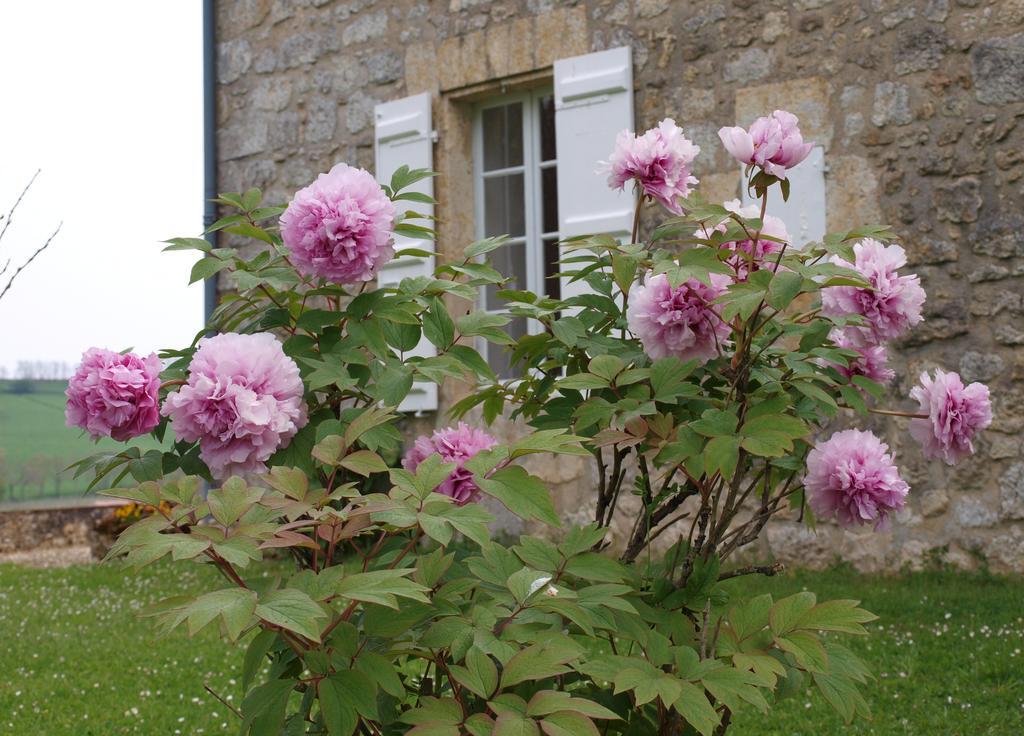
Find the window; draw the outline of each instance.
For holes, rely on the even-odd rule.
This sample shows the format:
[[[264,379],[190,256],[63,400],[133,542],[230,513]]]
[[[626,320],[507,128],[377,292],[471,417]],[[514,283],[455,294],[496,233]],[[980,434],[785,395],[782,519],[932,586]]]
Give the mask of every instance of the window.
[[[555,106],[551,90],[539,90],[503,97],[481,104],[476,111],[474,126],[474,172],[477,235],[481,238],[507,234],[511,239],[505,247],[491,254],[491,264],[509,280],[505,289],[524,289],[555,298],[560,295],[558,233],[557,155],[555,137]],[[510,363],[508,353],[493,345],[484,346],[490,366],[500,378],[513,378],[519,373]],[[484,309],[498,311],[504,307],[495,287],[488,287],[481,296]],[[520,337],[528,332],[527,321],[519,317],[506,327],[512,336]]]

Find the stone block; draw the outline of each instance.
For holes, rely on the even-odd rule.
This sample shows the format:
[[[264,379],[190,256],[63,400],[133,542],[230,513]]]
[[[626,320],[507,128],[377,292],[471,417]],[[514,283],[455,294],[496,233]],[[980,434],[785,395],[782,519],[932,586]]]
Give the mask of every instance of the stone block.
[[[871,119],[873,124],[878,127],[893,125],[899,126],[909,124],[913,119],[909,98],[909,89],[906,85],[889,81],[884,81],[877,84],[875,88],[873,113]]]
[[[719,173],[703,174],[699,175],[700,182],[696,189],[706,201],[717,204],[738,198],[740,193],[741,179],[741,173],[737,170]]]
[[[331,140],[334,136],[338,117],[338,107],[336,102],[332,99],[324,97],[317,97],[310,103],[304,130],[304,140],[308,142],[318,142]]]
[[[384,10],[373,13],[365,13],[357,14],[354,19],[343,29],[341,37],[342,44],[346,46],[364,43],[368,41],[382,37],[388,28],[388,14]]]
[[[755,46],[741,51],[725,61],[722,71],[723,78],[727,81],[747,83],[763,79],[771,74],[773,64],[771,52]],[[768,114],[775,108],[767,109],[764,114]]]
[[[227,161],[266,151],[269,132],[268,120],[261,116],[249,116],[220,129],[218,137],[218,149],[221,159]]]
[[[963,528],[989,528],[995,526],[999,519],[998,513],[983,501],[974,497],[966,497],[958,500],[954,510],[955,519]]]
[[[217,76],[219,84],[229,84],[239,79],[249,70],[253,57],[251,46],[248,40],[241,38],[218,43]]]
[[[1000,480],[1000,503],[1001,517],[1005,520],[1019,520],[1024,519],[1024,461],[1013,464],[1002,476]]]
[[[970,239],[973,252],[982,255],[1003,259],[1018,257],[1024,257],[1024,217],[1018,211],[1007,211],[1003,210],[990,215],[981,220],[975,233]]]
[[[772,521],[764,528],[769,549],[774,559],[788,566],[794,566],[811,569],[823,569],[833,564],[837,559],[839,554],[828,530],[821,528],[815,532],[798,523],[778,521]]]
[[[579,55],[590,51],[585,7],[561,9],[538,15],[534,24],[534,59],[535,69],[550,66],[558,59]]]
[[[988,450],[988,456],[993,459],[1012,459],[1019,458],[1022,453],[1022,441],[1020,437],[1014,436],[1010,436],[994,433],[989,433]]]
[[[959,371],[965,382],[982,381],[988,381],[1000,375],[1005,370],[1005,363],[999,355],[994,353],[984,353],[977,351],[971,350],[964,352],[959,362]]]
[[[924,517],[935,517],[945,513],[949,506],[949,498],[946,489],[934,489],[925,492],[920,495],[920,510]]]
[[[979,211],[983,202],[980,192],[980,181],[975,177],[963,177],[949,184],[937,187],[933,190],[932,199],[936,217],[940,220],[944,220],[955,223],[969,223],[977,221]]]
[[[944,34],[932,27],[925,26],[906,30],[900,34],[896,44],[893,59],[895,72],[899,75],[904,75],[938,68],[947,52],[948,44]]]
[[[1024,100],[1024,33],[1019,33],[1011,36],[986,39],[975,44],[971,51],[971,73],[976,97],[980,102],[988,104],[1006,104]]]
[[[279,65],[286,70],[314,63],[321,54],[321,38],[319,34],[312,32],[300,32],[286,38],[280,45],[278,55]]]
[[[433,43],[419,43],[410,45],[406,48],[404,65],[406,90],[409,95],[428,91],[435,91],[439,88],[437,52]]]

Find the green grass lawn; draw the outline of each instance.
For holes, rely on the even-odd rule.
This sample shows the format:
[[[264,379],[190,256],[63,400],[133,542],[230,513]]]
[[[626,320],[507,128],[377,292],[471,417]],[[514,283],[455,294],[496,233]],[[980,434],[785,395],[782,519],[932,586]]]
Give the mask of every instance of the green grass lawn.
[[[237,733],[235,717],[203,689],[204,682],[236,704],[241,697],[237,680],[243,650],[223,643],[211,630],[191,640],[183,634],[155,640],[148,620],[138,620],[135,612],[164,593],[198,591],[213,579],[213,571],[195,566],[161,564],[137,575],[114,564],[62,570],[29,570],[0,565],[0,733],[16,736],[105,736],[117,734],[180,735]],[[742,579],[731,584],[752,593],[770,591],[780,596],[806,588],[819,592],[822,598],[855,597],[882,617],[865,640],[846,639],[878,676],[865,691],[875,719],[846,727],[820,697],[810,693],[782,702],[767,718],[753,711],[737,714],[731,734],[742,736],[818,736],[834,734],[919,734],[923,736],[1013,735],[1024,731],[1024,582],[960,573],[925,573],[889,578],[863,577],[841,569],[823,573],[798,573],[768,580]]]
[[[32,381],[32,393],[13,393],[10,389],[13,381],[0,381],[0,501],[23,501],[44,497],[81,495],[87,486],[90,478],[73,479],[72,474],[61,472],[71,463],[98,451],[122,449],[126,446],[108,439],[95,444],[81,429],[66,427],[64,415],[66,382],[60,381]],[[147,449],[159,446],[148,435],[132,443]]]

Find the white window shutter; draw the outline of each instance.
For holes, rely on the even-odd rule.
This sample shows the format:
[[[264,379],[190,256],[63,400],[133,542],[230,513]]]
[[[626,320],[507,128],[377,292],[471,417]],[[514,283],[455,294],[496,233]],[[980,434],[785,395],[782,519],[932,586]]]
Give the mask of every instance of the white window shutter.
[[[790,196],[788,201],[783,201],[780,187],[774,186],[769,189],[766,213],[780,218],[784,223],[792,241],[791,245],[797,249],[812,241],[821,241],[826,232],[826,192],[824,158],[824,149],[816,145],[804,161],[794,168],[787,171],[787,177],[790,182]],[[759,203],[755,196],[743,187],[743,204]]]
[[[379,104],[375,108],[375,147],[376,179],[383,184],[388,184],[395,170],[404,164],[412,169],[433,169],[433,135],[430,92]],[[434,270],[434,256],[424,258],[405,257],[389,262],[379,271],[378,280],[381,286],[393,285],[408,277],[431,276]],[[434,411],[438,405],[437,385],[429,382],[415,382],[408,396],[398,408],[407,412]],[[395,249],[412,248],[433,251],[433,242],[396,236]],[[428,215],[434,215],[433,205],[402,201],[398,206],[404,211],[410,209]],[[424,338],[410,354],[427,357],[436,355],[436,348]],[[433,196],[433,178],[426,178],[411,186],[409,190]]]
[[[626,46],[554,61],[554,78],[558,183],[559,232],[561,238],[592,234],[610,234],[627,240],[631,230],[634,206],[631,191],[616,191],[607,186],[608,174],[599,172],[600,162],[608,159],[614,147],[616,136],[623,130],[634,130],[631,50]],[[584,281],[571,283],[563,278],[562,289],[563,298],[586,292],[588,288]]]

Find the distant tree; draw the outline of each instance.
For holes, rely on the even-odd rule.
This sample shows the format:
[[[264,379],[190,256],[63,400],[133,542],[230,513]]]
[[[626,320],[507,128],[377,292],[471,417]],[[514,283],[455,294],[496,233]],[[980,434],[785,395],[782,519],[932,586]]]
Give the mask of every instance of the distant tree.
[[[41,246],[36,249],[31,255],[6,278],[6,283],[0,290],[0,301],[7,294],[17,276],[41,254],[50,244],[59,232],[63,223],[57,225],[57,227]],[[37,170],[16,200],[6,216],[0,216],[2,223],[0,230],[0,242],[7,232],[15,212],[25,195],[41,171]],[[12,258],[0,259],[0,284],[3,284],[3,279],[11,265]]]

